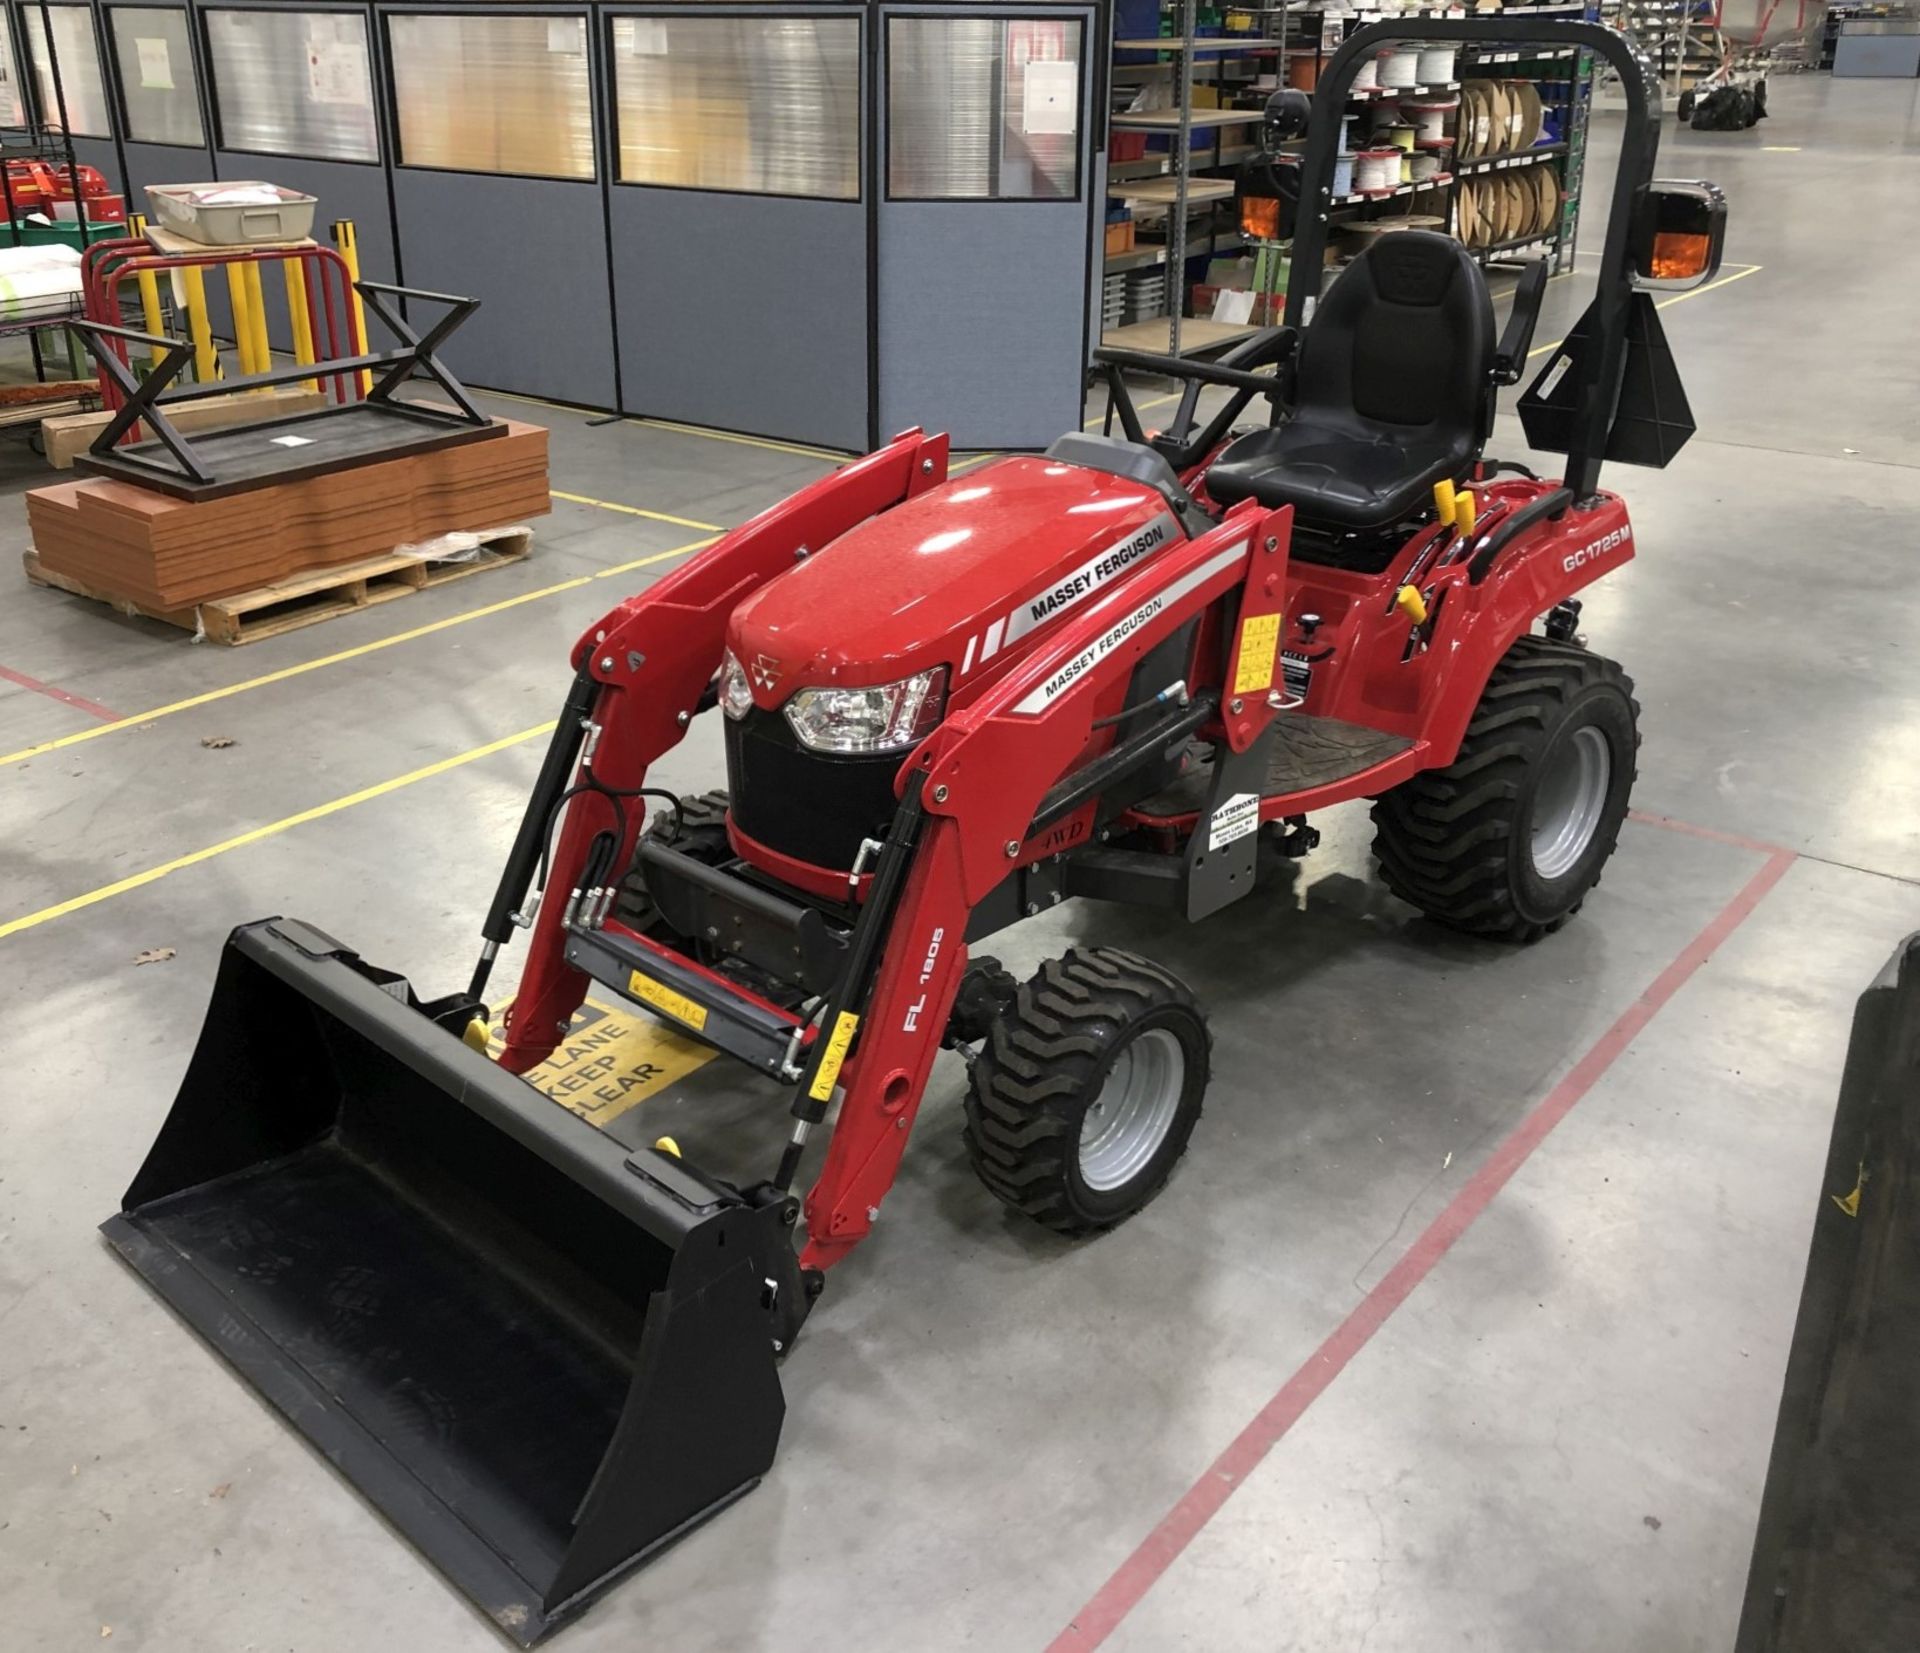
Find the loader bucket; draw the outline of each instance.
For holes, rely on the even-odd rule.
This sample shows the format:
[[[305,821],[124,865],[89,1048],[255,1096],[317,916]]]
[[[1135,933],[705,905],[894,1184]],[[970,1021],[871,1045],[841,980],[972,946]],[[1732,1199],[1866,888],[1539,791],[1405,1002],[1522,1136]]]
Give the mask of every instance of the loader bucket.
[[[501,1069],[429,1018],[403,979],[368,965],[310,926],[275,918],[234,931],[223,954],[210,1012],[180,1093],[120,1212],[102,1226],[112,1245],[192,1327],[511,1637],[530,1646],[633,1565],[754,1486],[771,1464],[785,1410],[769,1329],[769,1294],[793,1274],[785,1204],[754,1202],[657,1152],[628,1150]]]

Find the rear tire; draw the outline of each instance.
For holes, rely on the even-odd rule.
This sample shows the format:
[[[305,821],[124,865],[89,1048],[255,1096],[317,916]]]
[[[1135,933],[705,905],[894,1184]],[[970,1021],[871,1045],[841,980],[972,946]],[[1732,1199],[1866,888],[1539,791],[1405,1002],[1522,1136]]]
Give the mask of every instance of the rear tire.
[[[1078,1236],[1112,1228],[1145,1206],[1161,1190],[1184,1151],[1199,1116],[1210,1069],[1210,1038],[1204,1017],[1184,984],[1152,961],[1115,948],[1074,949],[1044,965],[992,1024],[984,1050],[974,1064],[966,1104],[966,1144],[973,1167],[990,1192],[1011,1208],[1062,1234]]]
[[[1528,943],[1564,925],[1598,882],[1628,810],[1639,740],[1631,681],[1616,663],[1569,642],[1528,635],[1518,639],[1492,672],[1454,763],[1416,776],[1374,803],[1375,849],[1387,887],[1429,916],[1460,930]]]
[[[663,843],[709,865],[719,865],[733,856],[725,825],[730,796],[723,790],[681,798],[679,813],[664,808],[655,814],[641,835],[646,840]],[[620,922],[643,935],[659,922],[659,915],[650,898],[637,856],[622,881],[613,912]]]

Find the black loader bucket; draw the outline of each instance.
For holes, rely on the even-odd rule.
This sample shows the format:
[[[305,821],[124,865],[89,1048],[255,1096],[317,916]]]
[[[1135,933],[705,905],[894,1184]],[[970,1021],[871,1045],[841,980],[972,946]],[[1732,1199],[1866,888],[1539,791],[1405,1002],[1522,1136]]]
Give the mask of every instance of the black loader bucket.
[[[657,1151],[629,1151],[470,1048],[414,998],[404,979],[369,966],[309,925],[273,918],[235,931],[222,958],[212,1006],[181,1091],[146,1162],[104,1233],[147,1282],[505,1632],[529,1646],[635,1563],[751,1488],[772,1463],[784,1412],[770,1327],[773,1298],[798,1281],[788,1231],[791,1203],[743,1197]]]

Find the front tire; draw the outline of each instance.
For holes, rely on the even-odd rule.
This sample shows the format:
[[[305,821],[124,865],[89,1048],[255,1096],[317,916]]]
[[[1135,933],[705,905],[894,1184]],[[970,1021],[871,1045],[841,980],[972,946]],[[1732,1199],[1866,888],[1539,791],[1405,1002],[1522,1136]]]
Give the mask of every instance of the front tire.
[[[1375,850],[1388,888],[1438,921],[1468,932],[1528,943],[1561,927],[1599,881],[1628,810],[1639,742],[1633,684],[1616,663],[1570,643],[1527,635],[1517,640],[1492,673],[1454,763],[1417,776],[1381,797],[1374,806]]]
[[[1148,1204],[1166,1183],[1198,1120],[1210,1069],[1210,1038],[1203,1015],[1182,982],[1149,960],[1115,948],[1076,949],[1046,963],[991,1025],[984,1050],[974,1064],[966,1104],[966,1144],[971,1162],[986,1187],[1007,1206],[1060,1233],[1077,1236],[1112,1228]]]

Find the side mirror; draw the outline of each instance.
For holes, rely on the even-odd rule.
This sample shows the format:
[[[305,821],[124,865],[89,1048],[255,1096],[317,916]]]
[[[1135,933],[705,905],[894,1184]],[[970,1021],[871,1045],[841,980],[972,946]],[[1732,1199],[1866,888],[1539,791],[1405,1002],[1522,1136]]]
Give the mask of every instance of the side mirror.
[[[1662,290],[1686,290],[1703,284],[1719,272],[1727,217],[1726,197],[1716,185],[1703,181],[1656,180],[1649,186],[1637,219],[1631,247],[1633,281],[1637,287]]]

